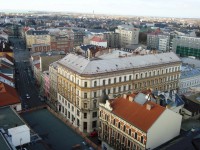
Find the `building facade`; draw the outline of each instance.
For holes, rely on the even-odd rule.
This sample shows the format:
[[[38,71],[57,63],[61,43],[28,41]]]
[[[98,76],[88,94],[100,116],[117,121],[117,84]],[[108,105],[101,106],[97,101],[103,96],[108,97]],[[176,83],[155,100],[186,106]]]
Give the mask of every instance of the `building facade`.
[[[73,49],[74,43],[74,39],[72,35],[71,31],[67,32],[66,34],[52,35],[51,36],[51,49],[54,50],[60,50],[65,51],[65,53],[69,52]]]
[[[139,42],[139,33],[140,29],[136,28],[132,27],[134,26],[125,25],[121,25],[117,27],[119,28],[114,31],[119,34],[119,44],[120,48],[126,48],[127,44],[128,45],[138,44]]]
[[[142,93],[135,94],[129,95],[124,94],[122,97],[112,100],[101,101],[99,105],[99,138],[102,142],[102,149],[110,149],[108,150],[123,149],[140,150],[153,149],[179,135],[180,131],[182,116],[149,100],[144,97],[148,96]],[[172,122],[174,123],[168,123],[168,121]]]
[[[104,33],[104,39],[108,40],[107,41],[107,46],[110,48],[119,48],[119,33],[107,32],[109,33]]]
[[[55,62],[51,64],[50,63],[49,68],[50,83],[50,98],[51,102],[55,104],[57,100],[57,62]]]
[[[73,122],[73,125],[79,128],[79,130],[86,132],[90,132],[97,128],[97,123],[98,105],[99,99],[102,93],[103,89],[105,89],[106,93],[116,97],[124,93],[130,93],[133,91],[138,91],[149,88],[165,90],[177,88],[180,74],[180,59],[173,53],[152,54],[148,55],[140,56],[135,56],[131,53],[126,52],[117,50],[100,51],[95,54],[94,53],[92,58],[90,54],[88,58],[84,56],[73,54],[69,54],[58,62],[58,109],[69,121]],[[141,60],[146,60],[145,62]]]
[[[85,34],[83,31],[73,29],[74,41],[74,47],[79,46],[83,44],[83,41]]]
[[[177,54],[178,54],[182,57],[193,56],[199,59],[200,57],[200,38],[194,37],[183,36],[179,36],[177,37],[172,40],[173,42],[172,46],[172,50]]]
[[[25,33],[26,47],[27,48],[31,49],[33,44],[50,44],[50,37],[49,32],[44,30],[38,31],[33,30],[29,30]]]
[[[147,34],[147,48],[149,49],[153,49],[163,51],[165,52],[169,50],[170,48],[169,43],[170,45],[170,35],[163,34],[155,32],[153,33],[151,33]]]
[[[190,89],[192,87],[200,87],[200,68],[194,68],[190,66],[186,66],[184,67],[185,66],[181,67],[184,68],[181,72],[181,74],[179,86],[179,93],[182,94],[187,93]]]
[[[33,44],[32,47],[31,51],[32,53],[39,52],[47,52],[51,50],[51,46],[48,44]]]

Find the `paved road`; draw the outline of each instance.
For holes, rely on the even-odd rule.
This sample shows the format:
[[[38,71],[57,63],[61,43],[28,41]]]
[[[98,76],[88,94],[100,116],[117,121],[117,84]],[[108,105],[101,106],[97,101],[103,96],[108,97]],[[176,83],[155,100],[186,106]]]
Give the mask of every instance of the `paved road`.
[[[20,95],[22,103],[22,107],[24,108],[31,107],[35,107],[43,104],[39,98],[38,95],[39,95],[39,91],[35,86],[35,82],[33,78],[33,73],[31,69],[30,62],[29,63],[30,54],[28,50],[26,48],[25,50],[25,45],[22,43],[24,43],[22,39],[14,38],[10,39],[14,47],[13,51],[14,51],[15,62],[16,68],[16,86]],[[29,94],[30,98],[31,99],[27,99],[26,94]]]

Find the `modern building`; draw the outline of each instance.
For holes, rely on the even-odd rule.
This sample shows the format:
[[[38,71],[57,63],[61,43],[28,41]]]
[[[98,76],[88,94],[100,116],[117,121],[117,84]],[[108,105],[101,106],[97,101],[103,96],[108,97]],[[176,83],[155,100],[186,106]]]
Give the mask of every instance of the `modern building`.
[[[155,32],[147,34],[147,49],[153,49],[158,50],[164,52],[169,51],[170,47],[170,35],[165,34],[158,32]]]
[[[172,52],[168,53],[141,55],[135,55],[131,53],[117,50],[107,49],[97,51],[94,48],[94,51],[88,50],[87,55],[82,56],[77,54],[69,54],[58,62],[58,105],[58,109],[69,121],[73,122],[73,125],[79,128],[79,130],[86,132],[90,132],[97,128],[98,104],[103,89],[105,89],[107,94],[110,94],[116,97],[124,93],[130,93],[133,91],[140,91],[149,88],[155,89],[163,91],[177,88],[180,74],[180,68],[181,62],[177,55]]]
[[[103,33],[104,37],[104,39],[108,40],[107,41],[107,47],[112,48],[119,48],[119,33],[111,32],[106,32],[108,33]]]
[[[116,28],[115,33],[118,33],[119,35],[119,44],[120,48],[126,48],[127,45],[138,44],[139,42],[139,33],[140,29],[129,25],[119,25],[117,29]]]
[[[179,36],[175,38],[174,37],[173,42],[172,49],[174,52],[182,57],[193,56],[199,59],[200,57],[200,38],[194,37],[183,36]]]
[[[111,100],[101,99],[99,106],[99,137],[102,142],[102,149],[107,149],[111,150],[120,149],[130,149],[145,150],[149,149],[149,150],[153,149],[170,140],[178,136],[180,132],[182,116],[172,111],[157,104],[148,99],[148,95],[140,92],[136,94],[129,94],[131,95],[124,94],[123,97],[118,98]]]

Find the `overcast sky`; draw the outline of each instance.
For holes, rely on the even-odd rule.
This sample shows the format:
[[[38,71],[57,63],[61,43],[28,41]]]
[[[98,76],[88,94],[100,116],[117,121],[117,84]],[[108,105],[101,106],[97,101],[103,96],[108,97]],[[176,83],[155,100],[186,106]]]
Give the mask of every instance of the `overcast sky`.
[[[114,14],[125,15],[146,16],[150,16],[173,17],[179,17],[200,18],[200,0],[0,0],[0,10],[19,10],[21,11],[26,10],[30,10],[53,11],[60,11],[73,12],[92,13],[94,9],[94,13]]]

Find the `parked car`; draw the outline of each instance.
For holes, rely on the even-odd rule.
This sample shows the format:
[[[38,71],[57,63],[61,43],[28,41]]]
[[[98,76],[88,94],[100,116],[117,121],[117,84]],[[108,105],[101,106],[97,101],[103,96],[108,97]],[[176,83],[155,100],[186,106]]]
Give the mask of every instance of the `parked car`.
[[[95,130],[94,131],[90,133],[90,137],[94,137],[98,136],[98,132]]]

